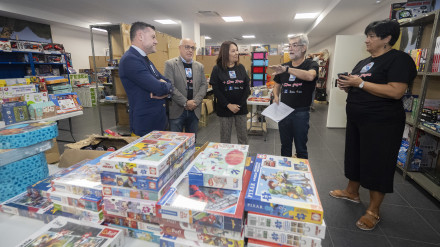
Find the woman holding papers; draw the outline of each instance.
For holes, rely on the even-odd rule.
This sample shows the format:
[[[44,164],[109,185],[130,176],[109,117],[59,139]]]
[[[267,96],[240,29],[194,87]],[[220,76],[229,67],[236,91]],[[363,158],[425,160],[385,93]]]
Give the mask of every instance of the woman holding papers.
[[[239,55],[237,45],[231,41],[226,41],[222,43],[217,60],[217,65],[214,66],[210,79],[214,94],[217,99],[216,110],[220,120],[220,137],[222,143],[231,143],[232,126],[234,121],[237,134],[238,144],[247,144],[248,140],[247,139],[247,99],[250,94],[250,80],[243,65],[239,63]]]
[[[281,142],[281,156],[292,157],[292,142],[295,142],[296,157],[307,159],[308,155],[307,147],[310,111],[310,107],[318,76],[319,65],[311,59],[305,59],[306,54],[309,42],[306,34],[300,34],[289,38],[289,49],[291,61],[280,65],[270,66],[274,71],[275,76],[274,80],[276,83],[273,90],[274,98],[273,102],[277,104],[280,102],[280,93],[282,102],[295,110],[278,123]]]
[[[415,63],[408,54],[392,49],[400,34],[400,28],[397,21],[388,19],[383,21],[376,21],[369,24],[365,29],[366,41],[366,47],[371,56],[361,61],[355,66],[350,75],[341,75],[338,80],[338,87],[348,92],[346,111],[347,117],[345,152],[345,175],[349,180],[347,186],[344,190],[336,190],[330,191],[330,195],[336,198],[348,200],[356,203],[360,203],[359,190],[360,186],[369,190],[369,205],[365,214],[356,222],[356,226],[363,230],[373,230],[380,220],[379,213],[380,206],[386,193],[393,193],[393,182],[397,158],[405,125],[405,113],[401,99],[408,87],[413,81],[417,74]]]

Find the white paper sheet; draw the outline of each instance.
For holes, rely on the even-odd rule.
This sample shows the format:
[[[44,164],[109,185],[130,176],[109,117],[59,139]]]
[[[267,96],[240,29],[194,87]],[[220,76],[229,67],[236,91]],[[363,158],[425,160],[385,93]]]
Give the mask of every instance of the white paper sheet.
[[[274,103],[267,107],[262,113],[262,115],[263,115],[270,118],[276,122],[278,122],[285,118],[286,117],[292,112],[294,111],[294,109],[285,104],[281,102],[278,104]]]

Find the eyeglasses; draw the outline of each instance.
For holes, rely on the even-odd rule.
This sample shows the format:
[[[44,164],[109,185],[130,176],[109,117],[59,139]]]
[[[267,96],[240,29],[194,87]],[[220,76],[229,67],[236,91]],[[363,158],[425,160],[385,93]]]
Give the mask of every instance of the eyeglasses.
[[[289,44],[288,47],[291,48],[296,48],[300,46],[305,46],[300,44],[295,43],[293,44]]]
[[[195,48],[197,47],[193,46],[186,45],[184,46],[185,50],[189,51],[190,50],[194,51],[197,49]]]

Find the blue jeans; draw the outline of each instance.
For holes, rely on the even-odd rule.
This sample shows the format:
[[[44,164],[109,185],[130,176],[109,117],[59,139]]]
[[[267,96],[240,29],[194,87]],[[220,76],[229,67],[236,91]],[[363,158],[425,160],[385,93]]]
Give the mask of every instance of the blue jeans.
[[[309,107],[303,108],[298,108],[278,123],[281,143],[281,155],[287,157],[292,157],[292,142],[294,142],[297,155],[298,158],[308,159],[307,144],[308,139],[309,121],[310,115],[309,111]]]
[[[170,126],[170,131],[177,132],[183,132],[183,128],[185,128],[185,132],[190,133],[196,133],[198,129],[198,124],[199,120],[193,111],[184,110],[182,114],[176,119],[171,119],[169,120]]]

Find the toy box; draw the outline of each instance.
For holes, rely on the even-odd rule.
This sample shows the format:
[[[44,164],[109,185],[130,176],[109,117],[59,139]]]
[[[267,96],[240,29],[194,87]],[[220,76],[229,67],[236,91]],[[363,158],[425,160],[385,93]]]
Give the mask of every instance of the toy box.
[[[104,210],[109,214],[117,216],[127,217],[128,213],[145,214],[156,215],[156,203],[155,201],[139,199],[130,198],[126,198],[114,196],[110,197],[103,197],[104,205]]]
[[[428,13],[433,9],[431,0],[408,0],[407,2],[393,3],[391,5],[390,15],[390,19],[400,20],[403,19],[416,17]]]
[[[295,247],[299,246],[304,247],[321,247],[321,239],[312,237],[304,236],[292,233],[282,232],[274,230],[261,229],[259,228],[248,226],[246,224],[245,231],[245,236],[249,238],[259,239],[260,240],[277,243]]]
[[[104,213],[105,222],[114,224],[119,225],[124,224],[124,220],[130,221],[130,220],[138,222],[147,223],[151,225],[156,225],[157,228],[159,228],[159,224],[160,220],[158,217],[151,215],[144,214],[128,213],[126,217],[112,215],[107,213],[105,210]]]
[[[159,191],[168,180],[174,175],[176,171],[191,159],[195,151],[195,147],[194,146],[186,150],[177,161],[166,170],[163,174],[158,177],[152,177],[139,175],[108,172],[105,171],[101,172],[101,180],[102,184],[118,187],[122,187],[136,189],[144,190]]]
[[[56,107],[54,103],[51,101],[47,102],[34,103],[28,106],[29,113],[32,120],[41,120],[46,118],[53,117],[57,115],[56,111]]]
[[[58,134],[58,130],[56,122],[45,122],[35,122],[33,123],[16,125],[0,129],[0,149],[11,149],[24,147],[55,138]]]
[[[22,50],[24,51],[37,52],[41,52],[43,51],[43,47],[41,43],[34,42],[22,41]]]
[[[29,105],[35,103],[46,102],[49,100],[48,97],[48,93],[46,92],[41,92],[39,93],[32,93],[26,94],[24,95],[24,99],[27,103]]]
[[[162,235],[160,239],[160,246],[165,247],[197,247],[206,246],[208,245],[203,245],[197,241],[189,240],[175,237],[167,235]]]
[[[153,246],[159,246],[161,236],[160,232],[156,231],[148,230],[142,230],[124,226],[125,225],[106,223],[109,225],[108,226],[120,229],[124,232],[124,236],[126,236],[144,241],[149,242],[146,246]]]
[[[250,247],[288,247],[288,245],[287,245],[276,243],[265,241],[260,240],[251,238],[248,238],[248,241],[247,246]]]
[[[61,54],[65,52],[64,48],[62,44],[53,43],[49,43],[44,45],[43,46],[43,52],[47,54]]]
[[[206,188],[197,190],[196,186],[192,186],[192,193],[191,195],[189,181],[187,174],[192,167],[194,163],[192,163],[183,174],[176,181],[165,195],[161,198],[157,204],[157,215],[164,219],[169,219],[187,223],[208,226],[232,231],[241,232],[243,224],[244,206],[244,197],[245,193],[251,173],[249,170],[245,170],[243,178],[243,191]],[[215,203],[218,198],[218,204]],[[212,190],[211,194],[208,190]]]
[[[324,239],[325,235],[326,226],[324,220],[321,225],[310,223],[292,220],[287,219],[279,217],[272,216],[260,214],[259,213],[249,212],[247,219],[247,226],[251,227],[255,227],[263,229],[297,234],[307,236]]]
[[[64,204],[60,203],[53,203],[54,210],[74,215],[76,217],[80,220],[83,221],[87,221],[100,224],[102,223],[104,219],[103,212],[101,211],[93,211]]]
[[[137,174],[145,176],[158,177],[183,154],[186,150],[194,145],[195,141],[195,135],[192,133],[186,133],[159,131],[154,131],[105,157],[101,161],[101,167],[102,171],[106,171],[133,174]]]
[[[105,220],[107,223],[114,224],[119,226],[123,226],[135,229],[137,229],[145,231],[153,231],[157,233],[158,234],[160,234],[161,229],[158,224],[148,223],[131,218],[125,217],[121,217],[105,215]]]
[[[217,236],[215,236],[203,233],[199,233],[194,231],[189,230],[185,230],[168,226],[162,227],[163,234],[166,235],[189,240],[197,241],[201,243],[206,244],[217,246],[226,247],[232,246],[243,247],[244,245],[244,239],[240,240],[235,240]]]
[[[0,50],[4,52],[8,52],[12,51],[11,45],[10,41],[6,40],[0,40]]]
[[[57,110],[57,114],[61,114],[75,111],[79,111],[83,109],[76,93],[68,93],[64,94],[59,94],[49,95],[49,99],[56,105]]]
[[[192,232],[202,233],[214,236],[230,239],[237,240],[239,241],[244,240],[244,233],[242,232],[238,232],[221,229],[207,226],[193,224],[185,223],[177,221],[165,219],[161,219],[160,221],[160,225],[163,230],[166,227],[170,227],[179,230],[194,231]]]
[[[89,161],[87,160],[85,164],[77,169],[66,175],[65,176],[56,178],[52,180],[52,189],[57,192],[66,193],[70,193],[82,196],[93,196],[96,198],[102,197],[102,187],[100,179],[100,174],[98,168],[99,159]]]
[[[245,211],[254,212],[272,215],[284,218],[291,219],[318,224],[322,224],[323,216],[323,210],[316,187],[308,162],[306,160],[258,154],[255,160],[254,169],[252,175],[246,194]]]
[[[102,210],[102,196],[98,197],[92,194],[93,195],[84,195],[84,196],[72,194],[58,192],[56,191],[52,191],[47,193],[48,198],[54,203],[65,205],[80,209],[86,209],[92,211],[97,212]]]
[[[96,247],[122,247],[126,243],[122,231],[117,229],[104,226],[101,226],[63,217],[59,217],[54,220],[26,239],[18,246],[22,247],[29,246],[42,246],[49,243],[52,246],[73,246],[86,245]]]
[[[189,184],[193,185],[236,190],[242,190],[242,179],[248,150],[249,146],[247,145],[228,144],[216,143],[209,143],[206,149],[197,156],[193,162],[192,169],[188,172]]]
[[[26,94],[35,93],[37,92],[36,87],[36,86],[32,84],[30,85],[11,86],[4,87],[2,88],[3,92],[3,98],[9,98],[17,96],[23,96]]]
[[[2,113],[3,121],[4,119],[6,125],[12,124],[29,120],[29,115],[27,107],[26,102],[16,102],[12,103],[4,103],[2,107]]]
[[[43,152],[52,148],[53,144],[52,140],[47,140],[27,147],[12,149],[0,149],[0,166],[6,165],[13,162],[18,161],[37,154]]]

